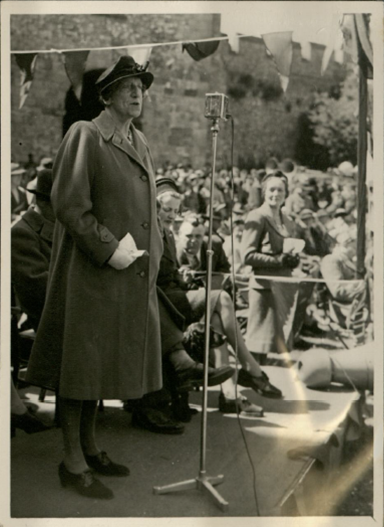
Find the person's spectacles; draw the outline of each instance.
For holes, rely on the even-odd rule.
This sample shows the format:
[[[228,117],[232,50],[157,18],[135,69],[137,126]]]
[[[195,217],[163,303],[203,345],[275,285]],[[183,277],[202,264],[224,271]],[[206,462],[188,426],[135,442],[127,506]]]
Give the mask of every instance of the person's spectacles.
[[[140,91],[144,94],[146,91],[146,87],[142,84],[137,84],[133,82],[130,82],[122,84],[121,89],[125,91],[129,91],[132,95],[132,93],[136,93],[136,91]]]

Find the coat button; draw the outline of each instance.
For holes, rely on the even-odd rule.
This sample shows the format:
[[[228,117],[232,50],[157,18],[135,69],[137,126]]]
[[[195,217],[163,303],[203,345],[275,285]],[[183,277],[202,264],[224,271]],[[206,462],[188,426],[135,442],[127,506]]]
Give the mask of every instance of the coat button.
[[[145,275],[145,271],[141,271],[139,274],[140,277],[144,277]]]
[[[149,228],[149,224],[146,222],[145,222],[141,224],[144,229],[148,229]]]
[[[145,175],[143,175],[139,178],[144,182],[146,182],[148,179],[149,178]]]

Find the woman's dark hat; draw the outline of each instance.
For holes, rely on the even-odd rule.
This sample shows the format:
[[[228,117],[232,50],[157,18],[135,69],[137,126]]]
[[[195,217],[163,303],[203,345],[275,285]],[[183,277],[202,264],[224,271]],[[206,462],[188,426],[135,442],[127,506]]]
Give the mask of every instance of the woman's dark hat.
[[[140,77],[147,90],[150,87],[154,79],[154,77],[152,73],[146,71],[148,63],[144,66],[137,64],[131,56],[121,56],[116,62],[103,72],[97,80],[95,84],[98,89],[100,94],[108,87],[120,80],[131,77]]]
[[[50,199],[52,186],[52,170],[48,169],[42,169],[37,176],[37,181],[35,189],[27,189],[30,193],[34,194],[39,197],[47,199]]]
[[[177,185],[173,179],[166,177],[160,176],[156,178],[157,196],[169,191],[180,193]]]

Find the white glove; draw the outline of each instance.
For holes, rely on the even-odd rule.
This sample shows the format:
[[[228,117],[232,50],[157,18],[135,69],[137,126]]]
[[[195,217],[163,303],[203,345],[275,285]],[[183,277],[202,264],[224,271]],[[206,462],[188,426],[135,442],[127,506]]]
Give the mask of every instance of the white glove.
[[[131,265],[136,259],[148,253],[146,250],[138,250],[134,240],[130,233],[127,233],[121,241],[120,239],[119,245],[109,260],[108,264],[117,270],[121,270],[125,269]]]

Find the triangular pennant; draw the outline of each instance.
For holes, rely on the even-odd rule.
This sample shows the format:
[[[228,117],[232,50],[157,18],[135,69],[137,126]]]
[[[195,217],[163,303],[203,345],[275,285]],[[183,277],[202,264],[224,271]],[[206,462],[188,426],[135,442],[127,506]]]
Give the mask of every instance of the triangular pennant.
[[[334,52],[335,48],[341,46],[336,46],[336,42],[340,42],[341,32],[341,28],[342,22],[339,15],[334,15],[332,18],[332,22],[329,30],[327,36],[327,41],[326,45],[322,59],[321,70],[321,75],[323,75],[326,70],[333,52]]]
[[[37,53],[19,54],[16,53],[15,56],[16,61],[20,69],[21,74],[20,87],[20,96],[19,109],[22,108],[28,95],[33,80],[35,67],[36,65]]]
[[[354,17],[355,24],[357,37],[360,48],[363,55],[364,60],[366,60],[368,69],[368,73],[367,77],[372,80],[373,76],[373,55],[372,46],[369,38],[368,27],[367,15],[361,14],[355,14]]]
[[[343,64],[344,62],[344,50],[342,49],[337,49],[336,51],[335,49],[334,58],[335,62],[336,62],[339,64]]]
[[[321,75],[323,75],[327,68],[331,57],[333,52],[333,47],[329,45],[328,47],[328,44],[325,48],[324,53],[322,58],[321,71]]]
[[[201,42],[192,43],[194,42],[184,43],[182,45],[182,51],[186,50],[191,57],[196,61],[199,61],[213,54],[217,49],[219,45],[220,41],[216,40]]]
[[[131,46],[127,49],[127,53],[134,58],[135,62],[143,66],[149,63],[150,58],[152,50],[152,46],[141,47],[137,47]]]
[[[237,33],[229,33],[228,36],[228,42],[232,52],[237,53],[239,53],[240,47],[240,41],[239,37]]]
[[[352,56],[352,60],[356,65],[358,59],[357,42],[357,38],[353,15],[344,15],[342,24],[341,28],[343,35],[343,48],[344,52]]]
[[[285,93],[288,85],[292,61],[293,54],[292,35],[292,31],[288,31],[286,32],[278,32],[261,35],[263,39],[264,43],[268,50],[272,55],[278,71],[280,78],[281,85]]]
[[[87,59],[90,51],[86,50],[84,51],[78,51],[64,52],[64,63],[66,72],[68,77],[70,81],[74,92],[79,101],[81,97],[82,82],[86,64]]]
[[[309,61],[311,61],[312,55],[312,48],[311,44],[308,40],[304,40],[300,42],[301,46],[301,53],[302,59]]]

